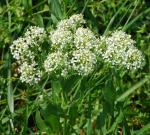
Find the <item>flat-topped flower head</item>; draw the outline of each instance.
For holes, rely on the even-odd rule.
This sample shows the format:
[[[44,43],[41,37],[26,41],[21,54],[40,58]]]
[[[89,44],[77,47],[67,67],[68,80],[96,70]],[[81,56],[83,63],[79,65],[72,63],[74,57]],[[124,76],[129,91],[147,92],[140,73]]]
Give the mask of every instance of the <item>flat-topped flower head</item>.
[[[83,49],[83,50],[81,49],[79,50],[74,51],[72,55],[72,60],[71,58],[70,63],[71,65],[73,70],[79,75],[85,76],[89,74],[94,70],[96,62],[97,62],[95,54],[90,51],[91,50]]]
[[[31,38],[32,42],[36,42],[34,43],[40,42],[44,42],[44,40],[46,36],[46,30],[45,32],[44,28],[39,27],[35,26],[30,26],[32,27],[29,27],[25,33],[25,36],[24,37],[28,39]]]
[[[14,58],[19,61],[22,59],[22,54],[26,53],[28,51],[29,45],[30,44],[29,40],[27,40],[24,38],[18,38],[18,39],[13,41],[12,45],[10,47],[11,52],[13,56],[13,58]]]
[[[42,74],[42,70],[41,72],[37,67],[37,63],[33,62],[34,63],[30,64],[27,62],[23,62],[20,66],[19,71],[21,75],[20,78],[21,81],[27,83],[31,85],[39,82],[41,78]]]
[[[127,34],[123,31],[119,30],[117,30],[113,32],[110,37],[107,38],[106,43],[108,44],[112,44],[114,46],[118,46],[119,47],[120,45],[121,49],[123,46],[124,48],[130,46],[132,46],[136,43],[135,42],[132,38],[131,40],[131,35]]]
[[[62,30],[58,29],[56,30],[51,32],[49,37],[52,43],[51,45],[53,48],[62,49],[65,47],[67,47],[67,46],[72,44],[73,40],[73,35],[71,31],[69,30]]]
[[[129,47],[131,48],[127,51],[127,55],[126,58],[127,56],[127,61],[125,65],[123,66],[126,66],[127,69],[133,69],[134,70],[142,68],[145,64],[145,59],[141,51],[139,51],[136,47],[132,46],[134,47]]]
[[[21,75],[20,78],[21,81],[24,82],[31,84],[37,83],[40,79],[41,75],[42,77],[42,73],[38,68],[38,55],[41,50],[41,45],[44,41],[46,36],[46,31],[42,28],[35,26],[31,26],[26,32],[23,37],[16,39],[18,40],[13,41],[12,45],[10,47],[11,52],[13,56],[13,58],[15,58],[20,67],[19,66],[20,71],[19,69]]]
[[[27,58],[25,59],[31,59],[32,56],[32,58],[35,57],[30,55],[33,54],[33,51],[36,50],[40,50],[40,46],[39,46],[38,42],[43,42],[45,37],[46,37],[46,33],[44,29],[44,28],[37,27],[35,26],[31,26],[27,31],[23,37],[18,38],[18,39],[13,41],[12,45],[10,46],[11,52],[14,58],[19,61],[24,61],[25,57]],[[31,48],[33,48],[35,49],[32,49],[32,53],[31,52]]]
[[[61,70],[64,64],[64,60],[63,53],[59,51],[55,52],[49,54],[44,62],[44,65],[45,71],[51,74],[51,73],[55,73],[59,70]]]
[[[75,33],[74,40],[75,47],[78,49],[91,49],[95,47],[95,45],[96,47],[98,43],[99,45],[99,41],[100,42],[98,38],[96,38],[96,37],[92,31],[88,28],[79,27],[76,31]]]
[[[85,21],[82,14],[77,14],[73,15],[69,18],[68,23],[72,28],[75,28],[80,26],[82,26],[80,25],[85,23]]]
[[[65,29],[69,30],[67,29],[74,30],[79,27],[83,24],[85,23],[85,21],[82,14],[74,14],[76,15],[72,15],[69,19],[65,19],[60,21],[57,26],[57,29],[62,29],[67,30]]]
[[[103,51],[102,56],[105,62],[111,63],[113,65],[121,66],[125,68],[130,70],[134,70],[140,68],[142,68],[144,66],[145,62],[144,56],[142,54],[134,45],[135,43],[135,41],[131,39],[131,35],[129,35],[124,32],[120,30],[112,33],[111,36],[103,38],[105,39],[105,41],[106,47],[104,53]]]

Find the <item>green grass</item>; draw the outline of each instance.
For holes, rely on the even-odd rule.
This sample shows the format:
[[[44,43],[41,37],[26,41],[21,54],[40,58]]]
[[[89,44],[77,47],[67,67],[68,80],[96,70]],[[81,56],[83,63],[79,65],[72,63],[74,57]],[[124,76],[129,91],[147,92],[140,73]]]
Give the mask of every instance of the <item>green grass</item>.
[[[72,133],[82,135],[122,135],[150,135],[150,101],[150,38],[150,28],[149,24],[150,20],[150,2],[143,0],[119,0],[81,0],[38,0],[34,1],[30,0],[1,0],[0,3],[0,83],[0,134],[3,135],[19,134],[24,135],[32,134],[63,135],[71,135]],[[121,28],[128,33],[132,35],[132,38],[136,40],[137,46],[143,53],[146,59],[146,64],[143,69],[136,72],[130,72],[120,71],[103,66],[90,76],[84,78],[76,76],[72,76],[67,79],[56,79],[45,75],[40,83],[34,86],[30,86],[20,82],[17,70],[18,66],[16,62],[11,56],[9,48],[12,43],[12,41],[23,35],[28,27],[34,25],[44,27],[49,31],[54,28],[59,21],[76,13],[83,13],[89,27],[96,33],[101,35],[105,35],[109,34],[109,31]]]

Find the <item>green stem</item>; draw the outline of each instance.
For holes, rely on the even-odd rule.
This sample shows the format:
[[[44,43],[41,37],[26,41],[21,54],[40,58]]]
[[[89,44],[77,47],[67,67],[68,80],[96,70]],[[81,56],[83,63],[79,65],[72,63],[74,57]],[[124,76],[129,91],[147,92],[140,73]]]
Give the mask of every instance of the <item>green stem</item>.
[[[139,0],[137,0],[136,4],[135,5],[135,6],[132,11],[125,24],[124,27],[127,25],[133,14],[139,3]]]
[[[123,30],[126,31],[127,29],[131,27],[131,25],[135,23],[139,18],[150,12],[150,8],[147,9],[141,13],[137,16],[125,26],[124,26]]]
[[[87,0],[83,9],[81,13],[83,14],[86,8],[89,1],[90,0]]]
[[[104,31],[104,35],[106,35],[114,21],[117,16],[122,9],[128,1],[129,0],[126,0],[121,6],[119,9],[114,15],[111,19],[108,25],[107,26],[106,30]],[[121,2],[122,4],[122,1]]]

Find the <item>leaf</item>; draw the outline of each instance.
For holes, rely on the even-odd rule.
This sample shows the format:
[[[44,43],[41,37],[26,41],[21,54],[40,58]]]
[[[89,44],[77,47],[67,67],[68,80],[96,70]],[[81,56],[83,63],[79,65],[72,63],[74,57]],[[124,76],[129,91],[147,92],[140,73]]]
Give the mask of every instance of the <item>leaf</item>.
[[[10,55],[8,52],[7,56],[7,60],[8,64],[7,62],[8,66],[8,88],[7,93],[8,103],[9,109],[11,113],[14,113],[14,103],[13,90],[11,80],[11,66]]]
[[[50,124],[51,128],[52,128],[52,132],[55,132],[53,133],[58,132],[60,131],[61,124],[60,126],[59,119],[57,116],[53,115],[50,115],[46,117],[47,118],[43,120],[48,124]]]
[[[116,119],[110,128],[107,132],[107,134],[111,133],[111,132],[115,131],[116,128],[119,123],[122,122],[123,118],[123,114],[124,113],[120,112]]]
[[[74,105],[70,107],[69,112],[69,116],[70,122],[68,122],[72,125],[73,125],[77,124],[74,122],[76,122],[76,118],[78,117],[78,107]]]
[[[56,24],[58,23],[58,20],[54,14],[51,14],[51,18],[53,23]]]
[[[122,4],[118,10],[110,20],[109,25],[108,23],[107,27],[104,32],[104,35],[108,34],[107,33],[110,29],[110,28],[112,25],[115,19],[125,5],[128,1],[129,0],[127,0],[124,2],[120,1]]]
[[[148,14],[150,12],[150,8],[148,8],[142,12],[128,23],[128,24],[123,27],[124,32],[125,31],[130,28],[134,23],[135,25],[135,23],[138,19],[146,14]]]
[[[14,111],[14,102],[13,91],[10,80],[8,83],[8,105],[11,113],[15,112]]]
[[[126,26],[133,15],[133,14],[135,11],[140,1],[138,0],[135,2],[135,5],[133,9],[126,22],[124,26],[125,27]]]
[[[149,123],[142,128],[134,133],[134,135],[149,135],[150,131],[150,123]]]
[[[51,127],[52,132],[59,132],[61,128],[61,126],[59,120],[63,113],[61,109],[62,108],[60,108],[57,106],[50,104],[45,108],[46,109],[41,110],[43,118],[44,118],[44,121],[48,127]]]
[[[75,86],[76,88],[77,83],[82,80],[80,80],[81,78],[81,77],[73,75],[74,76],[71,76],[66,79],[62,79],[61,82],[62,87],[64,91],[69,92],[70,92],[70,90],[74,88]]]
[[[36,111],[35,119],[36,121],[37,126],[40,130],[42,132],[46,132],[47,131],[47,127],[46,124],[45,124],[43,119],[41,118],[40,111]]]
[[[101,112],[99,116],[97,117],[96,124],[97,128],[100,129],[103,127],[104,127],[105,123],[105,120],[107,117],[105,112]]]
[[[112,80],[108,80],[107,82],[106,80],[105,86],[105,90],[104,88],[103,93],[105,100],[109,102],[109,103],[113,103],[116,97],[115,92],[116,94],[115,88],[114,88]]]
[[[39,27],[44,27],[44,24],[42,16],[39,14],[38,13],[35,17],[35,21],[34,19],[36,25],[41,26]]]
[[[62,91],[62,87],[60,81],[52,81],[52,89],[58,94]]]
[[[126,120],[124,123],[123,130],[123,135],[131,135],[129,127],[127,124]]]
[[[23,6],[27,9],[31,9],[32,7],[32,0],[22,0],[22,2]]]
[[[52,13],[56,18],[61,19],[63,18],[63,13],[61,7],[62,7],[59,0],[48,0],[49,5],[49,9],[50,8]]]
[[[117,103],[118,102],[125,100],[125,98],[129,96],[131,93],[135,92],[135,90],[136,90],[144,84],[149,80],[149,77],[146,77],[133,86],[120,96],[119,95],[119,99],[118,97],[115,102]]]
[[[91,119],[88,119],[87,122],[87,135],[91,135],[92,133],[92,126]]]
[[[62,87],[60,81],[52,81],[52,94],[54,103],[58,104],[58,103],[62,102],[60,100],[60,94],[62,90]]]
[[[105,85],[105,89],[103,91],[104,100],[103,105],[103,109],[105,113],[109,113],[112,117],[113,116],[114,110],[114,103],[116,95],[114,94],[116,93],[115,89],[113,85],[113,82],[111,80],[107,80],[109,81],[106,81]]]

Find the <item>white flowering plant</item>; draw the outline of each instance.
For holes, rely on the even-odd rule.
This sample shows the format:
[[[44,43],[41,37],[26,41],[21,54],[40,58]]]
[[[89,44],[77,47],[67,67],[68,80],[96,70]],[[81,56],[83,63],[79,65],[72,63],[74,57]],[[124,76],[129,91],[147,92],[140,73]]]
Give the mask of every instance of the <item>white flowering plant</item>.
[[[28,28],[24,35],[13,42],[10,48],[13,57],[19,66],[18,70],[20,75],[20,79],[23,84],[24,82],[34,88],[40,89],[39,97],[36,98],[38,108],[41,108],[36,111],[36,121],[40,132],[45,132],[49,134],[55,133],[62,134],[81,134],[81,129],[92,133],[96,132],[99,130],[105,130],[107,134],[111,133],[113,128],[117,126],[113,120],[116,115],[120,115],[120,120],[124,116],[120,113],[114,115],[114,111],[122,97],[118,98],[122,88],[110,88],[115,87],[114,80],[116,75],[123,76],[128,71],[131,73],[143,68],[146,62],[143,53],[135,46],[136,42],[130,37],[132,36],[127,34],[122,30],[118,30],[112,31],[110,35],[99,35],[93,32],[87,25],[82,14],[75,14],[69,18],[60,21],[54,29],[49,32],[43,28],[35,26]],[[107,118],[110,116],[112,121],[112,126],[107,122],[100,119]],[[100,103],[102,100],[109,109],[103,108],[105,110],[106,114],[102,111],[102,104]],[[108,127],[101,128],[100,122],[106,122]],[[92,127],[91,131],[88,131],[88,127]],[[119,112],[120,107],[118,109]]]
[[[98,68],[98,63],[103,62],[103,64],[108,63],[112,66],[122,67],[128,70],[134,70],[142,68],[145,64],[145,59],[141,51],[138,50],[134,45],[135,41],[131,39],[131,36],[120,30],[116,30],[109,36],[102,36],[98,37],[98,35],[94,34],[89,28],[85,28],[83,24],[85,24],[85,21],[80,13],[72,16],[68,19],[64,19],[57,24],[57,28],[52,31],[48,34],[43,28],[32,26],[26,31],[23,38],[20,38],[14,41],[10,48],[13,56],[17,61],[20,67],[19,71],[21,75],[20,80],[27,83],[31,84],[38,83],[42,77],[43,71],[49,74],[56,73],[52,75],[61,76],[65,78],[74,74],[82,76],[86,76],[88,75]],[[48,42],[47,50],[48,48],[49,53],[43,63],[38,64],[39,57],[42,52],[42,45],[47,38]],[[102,61],[97,60],[102,58]],[[43,70],[39,70],[43,67]]]

